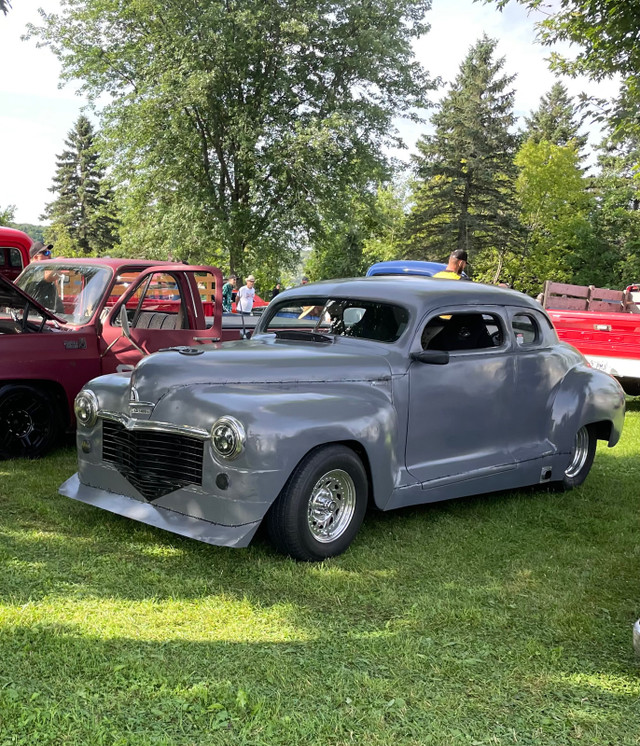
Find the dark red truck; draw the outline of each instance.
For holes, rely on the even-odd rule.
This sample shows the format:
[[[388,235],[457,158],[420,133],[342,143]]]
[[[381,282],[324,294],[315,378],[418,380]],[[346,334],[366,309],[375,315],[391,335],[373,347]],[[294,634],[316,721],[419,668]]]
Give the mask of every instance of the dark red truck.
[[[30,261],[29,250],[33,243],[31,238],[25,233],[15,229],[4,227],[0,227],[0,276],[6,277],[10,280],[14,281]]]
[[[76,394],[87,381],[99,375],[131,370],[143,356],[167,347],[203,345],[243,337],[254,319],[225,314],[225,328],[222,323],[222,275],[219,268],[128,259],[56,259],[31,263],[14,284],[0,276],[0,459],[41,456],[57,442],[62,433],[75,427],[73,405]]]

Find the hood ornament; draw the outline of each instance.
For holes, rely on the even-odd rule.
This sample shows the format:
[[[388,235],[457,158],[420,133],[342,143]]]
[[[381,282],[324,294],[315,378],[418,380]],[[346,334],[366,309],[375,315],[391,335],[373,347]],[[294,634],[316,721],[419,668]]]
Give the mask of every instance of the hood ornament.
[[[130,416],[139,419],[149,418],[154,408],[155,404],[151,402],[144,402],[139,400],[139,394],[135,386],[132,386],[130,391],[129,412]]]

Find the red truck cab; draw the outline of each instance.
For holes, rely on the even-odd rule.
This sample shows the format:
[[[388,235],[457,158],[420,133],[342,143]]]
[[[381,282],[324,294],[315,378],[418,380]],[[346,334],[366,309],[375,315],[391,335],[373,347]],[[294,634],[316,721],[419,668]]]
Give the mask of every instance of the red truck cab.
[[[30,261],[29,251],[33,242],[31,238],[24,232],[14,229],[6,227],[0,227],[0,275],[12,281],[14,281]]]
[[[211,345],[225,339],[240,339],[245,331],[237,324],[222,332],[222,274],[218,268],[130,259],[53,259],[31,263],[13,284],[0,276],[0,458],[38,457],[51,448],[63,432],[76,426],[73,405],[76,394],[88,380],[99,375],[130,372],[143,356],[167,347]]]

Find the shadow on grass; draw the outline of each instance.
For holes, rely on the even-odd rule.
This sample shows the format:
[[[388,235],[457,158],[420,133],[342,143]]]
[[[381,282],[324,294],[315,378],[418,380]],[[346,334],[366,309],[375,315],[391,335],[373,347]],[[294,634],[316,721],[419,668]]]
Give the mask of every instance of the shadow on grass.
[[[195,600],[219,596],[246,600],[259,607],[286,606],[292,622],[312,629],[320,615],[332,624],[348,623],[374,628],[391,618],[414,617],[416,608],[427,614],[432,599],[444,609],[440,622],[455,623],[467,607],[500,609],[507,624],[519,613],[542,617],[547,613],[578,614],[581,603],[589,614],[593,608],[611,607],[620,619],[635,613],[631,606],[638,553],[637,456],[615,458],[615,468],[621,475],[613,491],[606,473],[609,462],[602,456],[584,487],[564,495],[539,489],[486,495],[385,513],[370,512],[352,548],[345,555],[318,565],[299,564],[275,554],[261,535],[249,549],[237,550],[213,547],[161,531],[51,493],[36,498],[29,494],[28,467],[23,473],[25,497],[1,500],[0,599],[16,606],[50,597],[125,599],[131,601],[174,599]]]
[[[95,638],[70,625],[41,625],[36,628],[20,626],[0,631],[0,646],[4,662],[11,661],[11,671],[3,673],[0,713],[5,715],[4,738],[23,734],[20,717],[31,713],[31,729],[42,720],[52,742],[89,743],[182,743],[228,743],[230,735],[252,744],[394,743],[423,743],[427,733],[436,734],[435,743],[467,743],[496,737],[496,742],[543,743],[567,743],[576,738],[586,743],[629,743],[640,711],[632,668],[607,681],[593,677],[574,659],[564,661],[556,649],[541,650],[523,640],[519,649],[509,650],[509,641],[500,642],[490,651],[474,651],[425,641],[415,649],[404,633],[392,630],[376,640],[353,636],[328,650],[325,639],[280,644],[173,639],[162,643],[144,639],[145,629],[130,629],[110,639]],[[525,666],[513,664],[528,646]],[[220,741],[214,733],[222,727]]]

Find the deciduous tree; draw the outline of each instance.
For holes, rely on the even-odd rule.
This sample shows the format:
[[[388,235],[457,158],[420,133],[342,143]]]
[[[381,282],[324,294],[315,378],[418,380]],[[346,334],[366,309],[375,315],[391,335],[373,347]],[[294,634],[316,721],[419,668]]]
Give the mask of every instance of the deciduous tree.
[[[43,15],[44,25],[30,31],[53,49],[62,62],[64,78],[82,80],[84,92],[95,99],[105,93],[112,98],[104,113],[118,185],[126,189],[123,239],[149,253],[171,251],[193,259],[216,259],[239,273],[281,266],[322,219],[328,203],[345,202],[351,192],[366,192],[389,171],[382,146],[396,142],[393,119],[402,115],[414,118],[432,85],[414,57],[411,41],[428,30],[424,19],[430,0],[232,0],[79,0],[62,0],[62,13]]]
[[[375,262],[400,257],[404,250],[404,227],[406,198],[400,185],[388,185],[379,188],[375,194],[353,194],[350,200],[341,204],[338,210],[327,216],[312,237],[314,249],[305,266],[305,272],[312,280],[364,275],[368,267]]]
[[[620,141],[607,137],[601,145],[598,160],[599,172],[591,181],[591,188],[597,200],[597,210],[594,215],[594,229],[599,242],[599,260],[600,276],[596,279],[607,287],[622,288],[629,284],[638,282],[640,277],[640,142],[635,136]]]
[[[522,222],[527,232],[521,255],[510,257],[505,274],[517,289],[533,294],[541,291],[544,281],[548,279],[560,282],[579,282],[584,279],[585,270],[593,272],[596,253],[596,242],[590,221],[591,213],[595,206],[593,197],[587,192],[587,184],[580,166],[576,141],[561,146],[543,139],[537,142],[530,138],[521,147],[516,157],[516,163],[520,170],[517,186]],[[594,279],[587,279],[585,284],[591,284]]]
[[[562,0],[558,3],[547,0],[515,0],[531,11],[540,11],[538,25],[539,35],[543,44],[551,45],[557,42],[570,42],[576,53],[569,57],[553,52],[551,56],[552,67],[556,70],[573,76],[583,74],[597,81],[619,74],[622,80],[620,95],[613,108],[605,107],[602,111],[602,117],[611,117],[616,131],[627,134],[640,131],[640,16],[637,3],[631,0]],[[501,8],[506,6],[510,0],[484,0]]]

